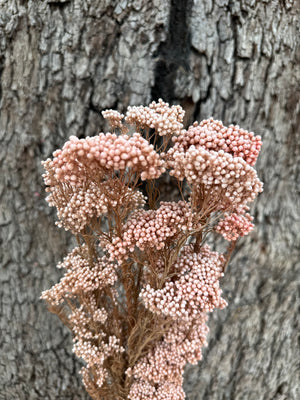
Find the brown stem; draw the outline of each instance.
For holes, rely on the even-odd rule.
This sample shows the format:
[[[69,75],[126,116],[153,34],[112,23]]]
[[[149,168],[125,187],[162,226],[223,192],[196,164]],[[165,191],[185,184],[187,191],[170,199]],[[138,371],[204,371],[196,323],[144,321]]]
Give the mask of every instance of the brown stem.
[[[127,313],[128,328],[129,334],[134,324],[135,318],[134,319],[135,312],[133,304],[134,291],[133,289],[132,280],[134,279],[132,275],[131,265],[124,263],[123,263],[121,267],[122,271],[122,282],[125,292],[126,297]]]
[[[196,241],[194,245],[194,252],[197,253],[200,251],[203,235],[201,230],[200,232],[199,232],[194,236],[196,237]]]
[[[236,239],[234,242],[233,240],[227,250],[225,258],[225,261],[223,267],[223,272],[225,272],[225,270],[230,260],[232,254],[236,245],[237,241]]]
[[[159,191],[155,186],[155,181],[153,180],[147,180],[146,191],[147,192],[149,208],[152,210],[156,208],[157,198],[158,200],[159,195]]]

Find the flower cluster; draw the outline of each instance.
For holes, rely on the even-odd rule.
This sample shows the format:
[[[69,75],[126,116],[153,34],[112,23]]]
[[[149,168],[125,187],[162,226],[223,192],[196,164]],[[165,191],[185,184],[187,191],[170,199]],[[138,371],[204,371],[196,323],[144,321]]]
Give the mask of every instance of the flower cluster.
[[[136,209],[144,206],[146,199],[144,195],[138,190],[134,191],[130,188],[121,184],[117,179],[102,183],[101,187],[92,181],[88,182],[84,187],[75,188],[69,184],[62,187],[59,183],[51,186],[48,190],[49,194],[46,199],[49,205],[56,207],[59,220],[56,224],[60,227],[62,227],[75,233],[81,232],[87,225],[92,223],[93,219],[101,217],[109,211],[115,209],[120,204],[130,209]],[[116,196],[116,190],[118,190],[118,195]]]
[[[146,400],[150,399],[171,400],[175,399],[184,400],[185,396],[182,387],[182,376],[185,364],[188,362],[195,364],[202,358],[201,348],[206,345],[206,336],[208,332],[208,328],[206,324],[207,318],[206,314],[201,313],[195,320],[190,319],[186,320],[179,319],[175,321],[170,330],[166,333],[161,341],[144,357],[135,365],[133,369],[127,369],[126,374],[134,377],[134,382],[131,387],[129,395],[129,399],[134,400]]]
[[[112,128],[123,128],[122,122],[121,121],[123,120],[124,116],[125,115],[121,114],[117,111],[109,109],[109,110],[102,111],[102,114],[105,119],[108,119],[110,124]]]
[[[79,139],[75,136],[71,136],[69,141],[66,142],[62,150],[58,150],[53,153],[53,160],[47,160],[44,164],[47,170],[54,171],[54,174],[46,174],[45,179],[45,183],[51,185],[53,176],[59,183],[67,183],[73,186],[80,187],[90,179],[97,182],[102,181],[111,173],[115,171],[124,171],[129,168],[134,172],[139,173],[142,180],[158,178],[165,170],[163,166],[163,162],[155,151],[152,145],[138,133],[134,133],[132,136],[100,133],[98,136]]]
[[[253,167],[261,147],[261,138],[236,126],[225,127],[221,122],[210,119],[183,129],[184,112],[180,106],[172,106],[160,100],[145,107],[129,107],[124,114],[109,109],[102,113],[116,133],[104,133],[83,139],[73,136],[43,164],[45,169],[44,180],[47,187],[49,205],[56,207],[59,220],[57,224],[75,234],[78,245],[57,267],[65,269],[65,273],[59,282],[40,296],[73,332],[73,352],[86,362],[80,373],[86,389],[93,399],[166,400],[184,400],[185,396],[182,388],[184,367],[187,362],[194,364],[200,360],[208,331],[207,314],[217,308],[223,309],[227,304],[222,297],[220,282],[237,238],[248,234],[253,228],[252,217],[247,213],[248,205],[262,190],[262,186]],[[157,194],[159,185],[153,181],[166,172],[170,174],[178,187],[181,201],[162,201]],[[230,243],[224,255],[214,251],[205,243],[211,232],[218,232]],[[141,190],[148,192],[148,200]]]
[[[108,375],[106,370],[103,366],[105,359],[114,355],[114,353],[120,353],[125,350],[119,345],[119,340],[114,336],[109,336],[107,344],[102,340],[96,345],[89,341],[83,340],[82,337],[78,337],[73,347],[73,352],[79,357],[83,359],[87,363],[86,367],[83,367],[81,371],[84,379],[84,382],[88,387],[90,379],[88,376],[89,370],[95,370],[96,367],[97,374],[97,378],[96,382],[97,386],[101,387]]]
[[[214,120],[212,118],[203,121],[199,124],[195,122],[187,131],[183,131],[178,137],[173,137],[174,148],[179,151],[187,151],[190,146],[202,147],[209,151],[217,151],[222,150],[227,153],[231,154],[234,157],[241,157],[250,165],[254,165],[256,161],[262,145],[261,137],[242,129],[238,126],[230,125],[228,128],[223,125],[221,121]]]
[[[57,207],[57,214],[60,221],[56,223],[57,225],[73,232],[81,232],[93,217],[99,217],[107,212],[109,203],[114,206],[116,203],[109,200],[99,187],[92,182],[85,188],[79,188],[73,191],[73,187],[67,187],[62,191],[58,184],[50,189],[50,193],[47,198],[48,205]]]
[[[196,318],[199,313],[206,312],[211,312],[215,308],[224,308],[227,304],[221,296],[222,291],[219,287],[219,280],[223,275],[223,271],[224,257],[218,253],[210,251],[209,246],[203,246],[199,253],[193,252],[192,246],[187,245],[182,251],[182,253],[174,265],[173,268],[176,273],[177,279],[169,278],[161,289],[156,289],[147,284],[142,290],[140,295],[146,305],[152,312],[175,318]]]
[[[241,214],[232,213],[230,214],[226,214],[224,219],[220,220],[218,224],[215,229],[215,230],[223,236],[226,240],[231,241],[237,240],[238,238],[246,235],[252,231],[255,225],[252,222],[253,218],[249,213]]]
[[[91,265],[91,261],[78,254],[78,248],[77,251],[74,255],[70,254],[67,258],[67,265],[71,264],[71,267],[60,281],[59,283],[55,285],[50,289],[43,292],[41,298],[54,305],[58,305],[63,302],[67,298],[75,298],[81,295],[81,293],[86,293],[94,291],[110,285],[113,285],[117,279],[113,263],[109,263],[106,257],[99,258]]]
[[[77,356],[81,358],[86,362],[86,366],[81,369],[84,384],[88,389],[94,381],[90,378],[95,375],[96,386],[101,387],[107,378],[108,372],[104,364],[107,358],[124,352],[124,348],[120,344],[119,339],[114,336],[107,336],[103,329],[108,316],[105,309],[97,307],[97,299],[92,293],[88,298],[88,306],[81,306],[73,311],[69,318],[69,320],[72,325],[72,330],[74,334],[73,341],[73,351]]]
[[[118,237],[113,238],[112,243],[106,244],[106,249],[108,250],[112,260],[117,259],[120,263],[129,252],[133,252],[136,246],[142,251],[155,248],[156,250],[160,250],[173,240],[176,235],[183,232],[191,230],[197,226],[193,221],[193,216],[189,203],[182,201],[177,202],[161,202],[160,207],[156,210],[139,210],[133,213],[125,225],[124,225],[122,238]]]
[[[179,135],[183,127],[182,123],[183,121],[184,113],[183,109],[179,105],[175,106],[169,107],[169,104],[164,102],[160,99],[157,103],[153,102],[147,107],[140,106],[128,107],[125,119],[129,124],[135,124],[143,128],[148,128],[155,129],[159,136],[171,135],[172,134]]]
[[[244,209],[247,203],[252,202],[257,195],[262,191],[262,184],[259,180],[256,172],[250,165],[254,165],[262,144],[260,137],[246,131],[237,126],[224,127],[222,123],[211,118],[200,123],[195,123],[186,131],[182,131],[180,135],[173,137],[174,146],[166,153],[167,164],[170,169],[170,174],[181,180],[186,179],[189,184],[195,186],[203,185],[206,196],[210,196],[211,200],[219,210],[226,210],[235,208]]]
[[[221,209],[228,209],[228,207],[243,208],[257,196],[262,190],[262,184],[258,179],[256,171],[240,157],[235,157],[221,149],[217,152],[213,151],[208,151],[202,147],[197,148],[193,145],[185,152],[176,151],[175,146],[169,150],[167,154],[169,158],[168,165],[171,169],[170,174],[181,180],[186,179],[190,185],[195,186],[204,185],[205,191],[205,195],[210,197],[212,201]]]

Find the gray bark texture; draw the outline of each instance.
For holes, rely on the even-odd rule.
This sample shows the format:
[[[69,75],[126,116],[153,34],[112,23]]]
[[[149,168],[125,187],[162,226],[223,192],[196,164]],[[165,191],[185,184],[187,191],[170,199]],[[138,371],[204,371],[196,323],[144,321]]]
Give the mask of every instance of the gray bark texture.
[[[72,244],[69,236],[54,226],[55,212],[46,206],[40,161],[45,159],[71,135],[92,136],[106,128],[100,110],[111,108],[122,111],[129,105],[147,104],[159,97],[186,108],[188,123],[212,116],[227,125],[233,123],[263,136],[264,146],[256,168],[265,187],[254,208],[256,230],[240,242],[221,285],[229,307],[210,316],[209,345],[199,366],[186,368],[185,389],[188,400],[295,400],[300,398],[299,387],[298,307],[299,237],[299,89],[300,82],[299,55],[299,0],[59,0],[0,0],[0,197],[1,268],[0,273],[0,400],[44,399],[55,400],[88,399],[78,374],[80,363],[72,354],[72,337],[56,316],[48,312],[44,303],[39,299],[40,293],[58,281],[61,273],[54,267]]]

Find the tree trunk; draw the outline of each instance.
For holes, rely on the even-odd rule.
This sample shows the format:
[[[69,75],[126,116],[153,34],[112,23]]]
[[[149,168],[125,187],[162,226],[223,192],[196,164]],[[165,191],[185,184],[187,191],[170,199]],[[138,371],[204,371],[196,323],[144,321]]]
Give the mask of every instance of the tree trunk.
[[[221,285],[229,304],[227,309],[214,313],[210,318],[209,345],[199,366],[186,368],[185,389],[188,400],[211,399],[246,400],[297,399],[297,324],[296,271],[299,266],[299,214],[299,189],[296,184],[299,149],[297,145],[297,129],[299,125],[299,20],[296,15],[300,7],[299,0],[204,0],[143,0],[71,0],[49,1],[0,0],[0,140],[1,248],[0,399],[62,399],[88,399],[78,374],[80,363],[72,354],[71,336],[56,317],[50,314],[39,297],[41,292],[60,279],[54,265],[67,253],[70,237],[54,226],[55,214],[45,204],[40,161],[45,159],[71,135],[91,136],[106,128],[100,111],[106,108],[122,110],[129,105],[145,104],[160,97],[175,104],[180,103],[187,111],[186,123],[212,116],[227,124],[234,123],[263,136],[264,146],[257,166],[260,178],[265,182],[265,191],[259,198],[255,207],[256,231],[249,237],[242,239]]]

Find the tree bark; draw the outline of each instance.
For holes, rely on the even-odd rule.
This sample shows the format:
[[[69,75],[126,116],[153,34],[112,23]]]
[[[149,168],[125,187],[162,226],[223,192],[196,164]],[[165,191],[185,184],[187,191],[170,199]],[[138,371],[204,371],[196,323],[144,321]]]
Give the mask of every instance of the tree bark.
[[[0,399],[88,399],[78,374],[80,363],[72,354],[71,336],[56,317],[47,312],[45,305],[39,299],[40,293],[59,280],[59,274],[54,267],[72,244],[69,236],[54,226],[55,214],[45,204],[40,161],[45,159],[71,135],[92,136],[107,128],[100,111],[109,107],[122,111],[129,105],[145,104],[160,97],[175,104],[180,103],[187,111],[186,123],[211,117],[223,120],[224,124],[235,123],[262,136],[264,145],[257,167],[260,178],[265,182],[265,190],[256,203],[254,213],[257,226],[254,233],[240,241],[222,284],[229,307],[210,316],[209,345],[199,366],[186,368],[185,389],[188,400],[212,399],[235,400],[299,399],[299,384],[297,380],[297,272],[299,268],[299,187],[296,182],[299,177],[299,74],[299,0],[193,0],[121,0],[72,0],[48,1],[0,0],[0,148],[1,242]]]

